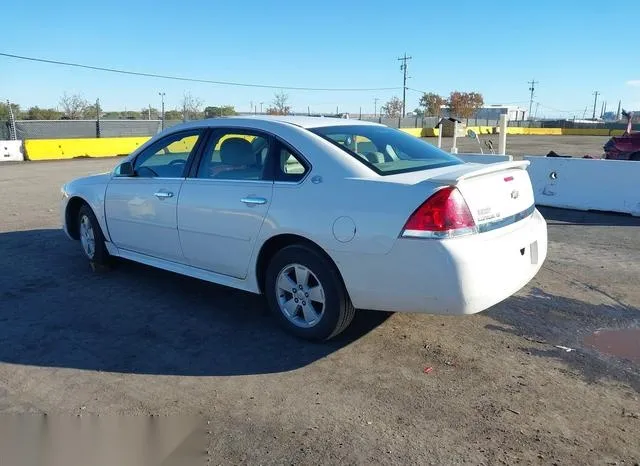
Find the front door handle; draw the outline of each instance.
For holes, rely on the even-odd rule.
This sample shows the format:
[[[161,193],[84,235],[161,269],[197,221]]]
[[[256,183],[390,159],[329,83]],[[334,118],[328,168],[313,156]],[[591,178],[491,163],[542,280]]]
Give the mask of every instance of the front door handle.
[[[247,205],[261,205],[266,204],[267,200],[265,198],[259,197],[247,197],[241,199],[241,202]]]
[[[155,193],[154,192],[154,196],[161,200],[164,199],[173,197],[173,193],[168,191],[159,191]]]

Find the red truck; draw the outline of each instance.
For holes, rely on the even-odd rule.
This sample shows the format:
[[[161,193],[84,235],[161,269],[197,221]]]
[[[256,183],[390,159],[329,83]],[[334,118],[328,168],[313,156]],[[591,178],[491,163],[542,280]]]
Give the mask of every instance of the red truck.
[[[640,161],[640,132],[632,132],[632,124],[633,112],[626,112],[623,110],[622,114],[628,121],[627,128],[622,136],[613,137],[603,146],[605,154],[604,159],[620,160],[625,160]]]

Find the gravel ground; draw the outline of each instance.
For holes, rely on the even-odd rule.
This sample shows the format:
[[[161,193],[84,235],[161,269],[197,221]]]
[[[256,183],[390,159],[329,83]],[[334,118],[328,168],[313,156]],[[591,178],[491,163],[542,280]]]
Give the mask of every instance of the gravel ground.
[[[0,214],[0,413],[196,415],[211,421],[201,447],[215,463],[307,464],[336,463],[367,464],[633,464],[640,461],[640,365],[598,353],[583,344],[583,338],[598,328],[624,328],[640,326],[640,218],[545,209],[550,235],[549,257],[539,275],[517,295],[479,315],[461,318],[360,312],[353,325],[341,338],[324,345],[307,344],[282,333],[267,314],[259,297],[127,262],[107,273],[93,273],[80,253],[80,245],[63,237],[58,220],[59,186],[68,179],[113,168],[115,159],[1,165],[0,190],[4,196]],[[569,353],[554,345],[574,348]]]

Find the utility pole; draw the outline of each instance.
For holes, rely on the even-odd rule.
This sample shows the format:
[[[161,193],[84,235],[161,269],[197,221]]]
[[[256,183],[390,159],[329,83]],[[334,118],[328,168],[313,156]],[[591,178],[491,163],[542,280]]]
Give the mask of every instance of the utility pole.
[[[262,115],[263,111],[263,106],[264,102],[260,102],[260,112]]]
[[[408,76],[407,75],[407,61],[413,58],[411,56],[407,56],[405,52],[403,57],[396,59],[403,62],[400,68],[403,72],[403,88],[402,111],[402,117],[404,118],[406,115],[406,92],[407,88],[406,84]]]
[[[603,101],[601,111],[600,118],[603,118],[604,114],[606,110],[606,101]]]
[[[379,100],[379,98],[374,98],[374,118],[377,117],[377,104]]]
[[[619,100],[618,109],[616,115],[616,121],[619,120],[621,112],[621,100]]]
[[[100,102],[98,97],[96,100],[96,137],[100,139],[100,112],[101,114],[100,107]]]
[[[596,111],[597,103],[597,99],[599,94],[601,94],[597,91],[594,91],[593,95],[595,96],[594,100],[593,113],[592,119],[595,120]]]
[[[310,116],[311,115],[310,110],[310,106],[307,107],[308,112],[308,116]]]
[[[161,96],[161,130],[164,130],[165,124],[165,105],[164,98],[166,94],[163,92],[159,92],[158,95]]]
[[[530,92],[530,98],[529,115],[529,119],[531,119],[532,111],[532,107],[534,95],[535,87],[536,84],[540,83],[534,79],[531,79],[533,80],[527,83],[530,84],[529,90]]]
[[[148,120],[151,120],[151,104],[149,104],[148,107]]]
[[[537,116],[537,114],[540,103],[538,102],[536,102],[536,106],[534,116],[534,120]]]

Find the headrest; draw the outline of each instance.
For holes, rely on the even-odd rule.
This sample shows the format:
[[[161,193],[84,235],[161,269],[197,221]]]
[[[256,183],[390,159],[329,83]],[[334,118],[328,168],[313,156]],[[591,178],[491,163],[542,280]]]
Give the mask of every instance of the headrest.
[[[223,164],[235,166],[256,165],[256,159],[253,153],[251,142],[241,138],[229,138],[224,141],[221,146],[220,153],[221,161]]]

